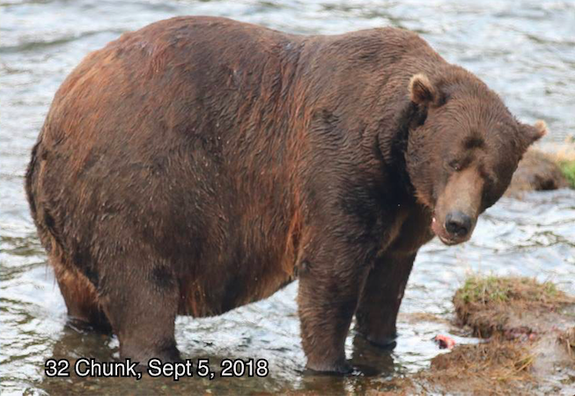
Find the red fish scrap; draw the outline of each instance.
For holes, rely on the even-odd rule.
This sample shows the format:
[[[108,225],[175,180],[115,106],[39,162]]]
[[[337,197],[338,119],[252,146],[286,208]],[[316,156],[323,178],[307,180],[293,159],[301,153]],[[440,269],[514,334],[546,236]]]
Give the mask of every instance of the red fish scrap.
[[[437,335],[434,339],[434,341],[438,344],[440,349],[452,349],[455,345],[456,344],[455,340],[448,336],[442,335]]]

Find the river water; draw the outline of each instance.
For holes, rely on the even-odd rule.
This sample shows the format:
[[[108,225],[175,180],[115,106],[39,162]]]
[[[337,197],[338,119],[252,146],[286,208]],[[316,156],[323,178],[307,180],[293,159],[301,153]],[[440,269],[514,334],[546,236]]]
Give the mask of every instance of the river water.
[[[227,16],[289,32],[307,34],[329,34],[381,26],[395,26],[416,30],[448,60],[470,69],[497,91],[522,121],[546,120],[551,130],[546,142],[560,142],[575,129],[575,1],[463,1],[459,0],[350,1],[196,1],[0,0],[0,382],[2,395],[17,394],[213,394],[266,393],[309,391],[324,394],[360,394],[370,390],[385,390],[389,379],[427,368],[431,358],[441,353],[431,339],[437,334],[449,334],[461,343],[478,342],[448,324],[453,317],[451,296],[471,271],[501,275],[523,275],[556,282],[565,291],[575,294],[575,190],[527,194],[520,199],[504,198],[481,217],[472,240],[464,245],[448,248],[434,240],[421,250],[407,290],[400,319],[398,344],[393,352],[378,350],[349,335],[347,342],[347,355],[357,367],[355,375],[343,378],[308,375],[304,371],[304,356],[301,350],[295,300],[296,284],[290,285],[267,300],[241,308],[219,317],[196,320],[180,316],[176,328],[178,345],[185,358],[209,358],[214,366],[223,358],[267,358],[271,367],[267,378],[213,379],[186,379],[175,382],[169,379],[115,379],[47,378],[44,374],[44,360],[54,357],[74,360],[87,355],[108,362],[118,357],[118,339],[82,332],[66,326],[66,309],[33,227],[23,191],[23,177],[29,154],[56,89],[73,67],[90,51],[99,48],[126,31],[137,29],[154,21],[178,15],[208,15]],[[439,320],[423,320],[421,312],[434,314]]]

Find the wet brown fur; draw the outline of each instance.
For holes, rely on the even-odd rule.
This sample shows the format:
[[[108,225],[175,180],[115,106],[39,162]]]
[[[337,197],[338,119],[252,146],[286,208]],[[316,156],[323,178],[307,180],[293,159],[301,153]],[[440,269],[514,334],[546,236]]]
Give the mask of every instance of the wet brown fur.
[[[347,371],[343,346],[353,314],[357,312],[359,332],[375,343],[384,344],[394,337],[396,316],[417,249],[433,236],[429,227],[435,206],[453,172],[443,161],[447,154],[478,170],[468,173],[490,178],[482,192],[480,212],[500,198],[525,148],[538,137],[536,128],[518,124],[495,94],[470,73],[445,61],[414,33],[393,28],[375,29],[334,36],[296,36],[222,18],[182,17],[159,22],[125,35],[87,56],[59,88],[33,153],[26,177],[26,190],[42,243],[47,249],[70,314],[100,326],[111,325],[120,339],[121,355],[146,363],[149,358],[179,359],[174,337],[174,316],[187,313],[197,317],[215,315],[269,296],[298,276],[302,341],[310,369],[329,371]]]

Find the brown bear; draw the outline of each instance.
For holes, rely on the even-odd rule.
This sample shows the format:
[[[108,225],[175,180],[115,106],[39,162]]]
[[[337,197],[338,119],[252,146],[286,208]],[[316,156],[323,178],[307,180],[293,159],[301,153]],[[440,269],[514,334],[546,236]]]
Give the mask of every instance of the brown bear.
[[[466,241],[472,234],[478,215],[501,198],[525,149],[546,132],[543,122],[530,127],[517,121],[494,92],[471,73],[442,59],[418,34],[395,28],[370,29],[341,35],[299,36],[222,18],[180,17],[158,22],[128,34],[87,56],[58,89],[33,152],[26,176],[26,189],[33,217],[55,273],[70,316],[104,329],[111,328],[119,338],[121,356],[146,364],[153,356],[169,362],[180,359],[174,336],[175,315],[214,316],[267,297],[298,277],[302,344],[310,370],[346,373],[344,342],[355,313],[358,333],[383,346],[395,337],[397,312],[418,249],[436,234],[446,245]]]

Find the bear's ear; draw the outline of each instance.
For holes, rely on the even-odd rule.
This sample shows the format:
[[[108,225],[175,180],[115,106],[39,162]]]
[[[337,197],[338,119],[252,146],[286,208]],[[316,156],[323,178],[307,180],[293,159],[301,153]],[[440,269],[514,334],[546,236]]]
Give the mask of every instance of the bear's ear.
[[[537,120],[533,126],[524,124],[523,127],[524,133],[526,134],[528,141],[528,146],[541,138],[547,134],[548,130],[546,123],[542,120]]]
[[[418,105],[427,105],[431,103],[435,100],[436,96],[436,92],[435,88],[431,83],[426,75],[421,73],[419,73],[414,75],[411,79],[409,83],[409,92],[410,100],[414,103]]]

